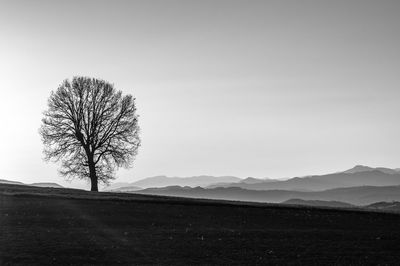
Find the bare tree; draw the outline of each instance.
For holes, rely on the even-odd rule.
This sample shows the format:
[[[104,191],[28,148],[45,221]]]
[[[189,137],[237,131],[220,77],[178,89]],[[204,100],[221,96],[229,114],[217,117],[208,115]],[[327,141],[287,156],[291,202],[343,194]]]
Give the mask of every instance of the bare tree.
[[[61,161],[60,173],[67,178],[74,178],[89,179],[91,183],[91,191],[98,191],[98,185],[100,181],[107,184],[110,180],[115,178],[115,170],[120,167],[130,167],[140,145],[138,119],[136,114],[135,99],[130,95],[123,96],[121,91],[116,91],[113,85],[103,80],[85,77],[74,77],[72,81],[66,80],[59,86],[57,90],[52,92],[48,102],[48,109],[44,113],[40,134],[45,147],[44,152],[46,160]]]

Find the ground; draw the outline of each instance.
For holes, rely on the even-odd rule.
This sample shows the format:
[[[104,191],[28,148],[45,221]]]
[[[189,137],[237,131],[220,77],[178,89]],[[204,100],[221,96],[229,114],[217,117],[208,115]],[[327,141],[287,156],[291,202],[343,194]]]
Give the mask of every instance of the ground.
[[[400,260],[400,215],[391,213],[383,213],[354,210],[342,210],[315,208],[305,208],[271,205],[185,199],[136,195],[118,196],[118,194],[81,192],[70,190],[27,188],[0,185],[0,265],[194,265],[255,265],[278,264],[319,265],[363,265],[367,264],[396,265]]]

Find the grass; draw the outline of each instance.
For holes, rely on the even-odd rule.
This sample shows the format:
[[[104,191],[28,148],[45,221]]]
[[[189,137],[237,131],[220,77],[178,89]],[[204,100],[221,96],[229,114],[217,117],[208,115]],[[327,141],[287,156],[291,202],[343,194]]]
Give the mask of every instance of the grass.
[[[397,264],[400,259],[400,215],[354,210],[341,210],[318,208],[304,208],[252,203],[230,202],[108,193],[94,193],[77,190],[36,188],[8,185],[0,185],[0,265],[184,265],[233,265],[293,264],[304,265],[334,265]]]

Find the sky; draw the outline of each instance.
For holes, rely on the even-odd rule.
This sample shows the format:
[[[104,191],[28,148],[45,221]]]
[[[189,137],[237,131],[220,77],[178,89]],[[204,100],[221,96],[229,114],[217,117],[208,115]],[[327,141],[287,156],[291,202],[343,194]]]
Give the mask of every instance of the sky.
[[[43,161],[43,146],[38,131],[51,91],[56,89],[64,79],[79,75],[104,79],[114,84],[117,89],[136,97],[142,143],[132,168],[118,170],[116,182],[131,182],[154,175],[183,176],[209,175],[266,178],[285,178],[345,170],[357,164],[373,166],[400,167],[400,1],[339,0],[335,1],[314,0],[240,1],[233,0],[87,1],[38,1],[0,0],[0,178],[28,183],[39,182],[53,182],[72,187],[86,186],[85,182],[67,182],[56,172],[60,165]]]

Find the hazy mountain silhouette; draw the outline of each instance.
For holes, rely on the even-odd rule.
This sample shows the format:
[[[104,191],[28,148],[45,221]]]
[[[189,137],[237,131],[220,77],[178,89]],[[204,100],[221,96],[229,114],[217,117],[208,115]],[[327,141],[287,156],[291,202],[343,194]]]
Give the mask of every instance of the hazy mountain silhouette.
[[[390,211],[400,211],[400,202],[398,201],[394,201],[390,202],[378,202],[365,206],[365,208],[373,209],[377,210]]]
[[[374,170],[374,168],[366,166],[361,165],[357,165],[352,168],[342,172],[345,173],[350,173],[365,172]]]
[[[244,184],[257,184],[271,182],[278,181],[280,180],[274,179],[267,179],[269,178],[263,179],[259,178],[247,177],[249,178],[241,179],[237,182],[225,182],[215,183],[205,186],[201,186],[207,188],[228,187],[240,187]]]
[[[224,187],[236,187],[253,190],[284,190],[307,191],[318,191],[336,188],[360,186],[387,186],[400,185],[400,172],[393,169],[385,168],[374,168],[363,166],[358,166],[343,172],[324,175],[318,175],[303,177],[297,177],[286,180],[269,180],[262,182],[249,183],[239,182],[228,184],[215,184],[207,187],[209,188]]]
[[[25,184],[21,182],[8,180],[0,179],[0,183],[3,184],[12,184],[19,185],[23,185]]]
[[[120,188],[127,187],[131,187],[131,183],[125,182],[118,182],[111,184],[107,186],[102,189],[104,191],[111,191],[118,190]]]
[[[191,187],[196,187],[198,186],[206,188],[229,187],[237,187],[250,190],[284,190],[307,191],[320,191],[334,188],[360,186],[385,186],[400,185],[400,170],[381,167],[375,168],[359,165],[345,171],[324,175],[314,175],[303,177],[296,177],[285,180],[269,179],[263,179],[251,177],[243,179],[231,176],[223,176],[219,177],[211,176],[175,177],[157,176],[146,178],[132,183],[124,182],[115,183],[103,189],[103,191],[129,191],[138,190],[141,188],[156,188],[172,186]]]
[[[345,208],[354,207],[354,205],[348,203],[337,201],[316,200],[312,200],[294,199],[289,199],[289,200],[282,202],[282,204],[295,205],[311,206],[322,207]]]
[[[127,185],[128,186],[124,186],[110,189],[108,188],[102,191],[109,192],[129,192],[136,191],[144,189],[143,188],[135,186]]]
[[[356,165],[356,166],[350,169],[343,172],[344,173],[355,173],[372,171],[376,170],[380,171],[384,173],[391,174],[398,174],[400,171],[399,169],[393,169],[381,167],[378,167],[374,168],[366,166],[360,165]]]
[[[302,177],[297,177],[285,180],[268,179],[264,179],[249,177],[245,179],[241,179],[233,176],[222,176],[218,177],[205,175],[189,177],[178,177],[156,176],[143,179],[132,183],[124,182],[115,183],[103,189],[103,191],[130,192],[150,188],[157,188],[168,187],[164,190],[153,190],[157,193],[160,191],[171,192],[171,186],[181,194],[182,190],[189,194],[190,188],[200,187],[209,188],[241,188],[249,192],[245,192],[246,196],[242,199],[240,194],[237,198],[228,194],[229,199],[238,200],[262,200],[260,201],[271,200],[262,195],[261,199],[254,191],[273,190],[285,191],[282,199],[272,197],[272,202],[287,200],[299,197],[292,196],[288,198],[286,196],[288,192],[293,193],[323,191],[338,188],[369,186],[375,187],[384,186],[396,186],[400,185],[400,168],[394,169],[380,167],[374,168],[357,164],[355,167],[342,172],[324,175],[318,175]],[[63,187],[55,183],[47,183],[34,183],[30,185],[44,187]],[[215,199],[225,198],[226,194],[219,197],[215,195],[214,190],[207,190],[202,197],[207,197],[208,193]],[[28,185],[21,182],[0,179],[0,183],[26,185]],[[254,193],[254,197],[247,196],[250,193]],[[222,193],[226,193],[232,190],[220,191]],[[394,200],[392,197],[387,199]],[[191,195],[182,195],[186,197]],[[198,192],[200,188],[196,188]]]
[[[244,179],[239,181],[239,183],[250,184],[255,184],[269,182],[273,182],[278,180],[272,179],[261,179],[250,177]]]
[[[219,199],[245,201],[279,203],[292,199],[314,200],[333,201],[338,201],[361,206],[381,201],[400,201],[400,186],[366,186],[332,189],[321,191],[310,192],[283,190],[269,190],[265,191],[244,189],[236,187],[222,188],[205,188],[197,187],[193,188],[189,187],[172,186],[161,188],[150,188],[138,191],[134,193],[157,195],[185,197],[200,198]]]
[[[221,183],[226,183],[239,182],[241,179],[237,177],[229,176],[220,176],[220,177],[201,175],[203,176],[183,177],[178,177],[156,176],[147,178],[134,182],[125,184],[124,186],[119,186],[118,188],[129,186],[133,186],[141,188],[150,188],[154,187],[154,188],[170,186],[190,186],[188,187],[204,186],[205,187],[212,184]],[[106,190],[110,190],[109,186]]]
[[[56,183],[50,182],[41,182],[29,184],[22,183],[24,182],[15,181],[0,179],[0,184],[6,184],[23,185],[28,186],[45,187],[62,188],[64,187]]]
[[[52,183],[38,182],[40,183],[35,183],[29,184],[27,185],[39,187],[45,187],[58,188],[62,188],[64,187],[56,183]]]

